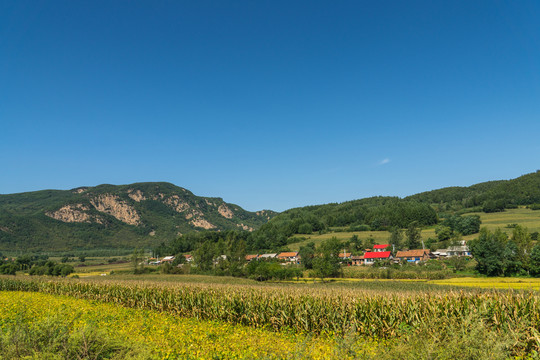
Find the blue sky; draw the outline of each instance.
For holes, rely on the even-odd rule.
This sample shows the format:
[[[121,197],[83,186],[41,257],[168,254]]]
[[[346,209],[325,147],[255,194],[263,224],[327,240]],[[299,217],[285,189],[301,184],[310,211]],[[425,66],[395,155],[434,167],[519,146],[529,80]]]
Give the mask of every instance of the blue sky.
[[[250,210],[267,208],[279,211],[298,206],[351,200],[376,195],[406,195],[447,186],[470,185],[482,181],[511,178],[540,169],[540,3],[533,1],[188,1],[19,1],[0,1],[0,194],[47,189],[68,189],[83,185],[118,184],[146,181],[169,181],[204,196],[217,196]]]

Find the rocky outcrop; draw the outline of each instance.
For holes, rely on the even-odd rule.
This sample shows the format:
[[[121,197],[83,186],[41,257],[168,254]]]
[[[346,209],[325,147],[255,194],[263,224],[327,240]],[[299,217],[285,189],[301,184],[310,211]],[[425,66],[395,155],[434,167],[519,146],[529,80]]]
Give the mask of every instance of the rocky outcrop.
[[[140,190],[129,189],[127,193],[130,198],[135,201],[138,202],[145,200],[146,200],[146,198]]]
[[[219,214],[228,219],[231,219],[234,215],[234,214],[225,204],[221,204],[218,208],[218,210]]]
[[[109,194],[103,194],[105,195],[100,195],[90,200],[91,203],[98,211],[106,213],[125,223],[132,225],[136,225],[140,224],[140,217],[136,210],[129,205],[125,202],[121,200],[117,196]]]
[[[202,228],[207,229],[213,229],[217,227],[206,220],[201,218],[197,218],[190,221],[190,222],[193,226]]]
[[[260,210],[262,211],[257,211],[256,214],[258,216],[266,218],[268,220],[270,220],[271,217],[268,211],[264,210]]]
[[[67,205],[53,212],[47,212],[46,215],[57,220],[69,223],[90,223],[94,222],[102,224],[104,222],[100,217],[86,213],[89,209],[88,207],[82,204],[70,204],[72,205]]]
[[[174,195],[164,200],[166,201],[163,201],[168,205],[172,207],[176,211],[180,213],[185,211],[189,209],[190,205],[186,202],[180,199],[179,195]]]
[[[241,223],[236,225],[246,231],[250,231],[250,232],[254,231],[254,228],[248,226],[243,224],[244,223]]]

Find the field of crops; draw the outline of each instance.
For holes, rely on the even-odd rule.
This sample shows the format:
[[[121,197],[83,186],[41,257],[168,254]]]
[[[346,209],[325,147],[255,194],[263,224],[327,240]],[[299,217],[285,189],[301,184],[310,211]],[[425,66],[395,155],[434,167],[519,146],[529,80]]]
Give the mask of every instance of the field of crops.
[[[509,224],[519,224],[528,228],[530,232],[540,231],[540,211],[535,211],[524,208],[508,209],[503,212],[491,213],[469,213],[465,215],[479,215],[481,219],[483,227],[493,230],[499,228],[511,235],[512,229],[505,227]],[[381,244],[387,242],[390,236],[389,231],[373,231],[351,232],[332,232],[320,235],[316,234],[310,235],[306,235],[306,240],[301,242],[290,244],[289,247],[293,250],[297,251],[300,247],[310,242],[313,242],[318,245],[325,240],[335,236],[342,241],[349,240],[353,235],[357,235],[360,239],[364,240],[369,237],[373,237],[376,243]],[[422,229],[421,235],[423,240],[430,238],[436,238],[435,227]],[[465,240],[470,240],[478,236],[474,234],[462,237]]]
[[[251,359],[266,358],[303,358],[324,359],[338,356],[343,359],[350,358],[348,354],[352,350],[363,351],[375,348],[377,343],[358,342],[350,343],[346,352],[340,343],[328,338],[314,338],[292,333],[274,332],[215,321],[208,321],[178,317],[170,314],[138,309],[131,309],[112,304],[96,303],[84,300],[46,294],[23,292],[0,292],[0,306],[3,310],[0,314],[0,330],[13,336],[0,344],[1,354],[12,358],[29,355],[24,350],[24,341],[32,341],[20,336],[25,327],[29,336],[36,338],[43,337],[38,358],[47,358],[58,354],[65,355],[69,358],[80,358],[155,359],[200,359],[245,358]],[[82,343],[77,344],[75,340],[86,335],[90,349],[85,349]],[[73,344],[66,348],[61,341],[66,339]],[[20,328],[14,331],[14,325]]]
[[[466,291],[429,284],[388,281],[355,282],[355,286],[273,285],[265,286],[193,283],[176,284],[172,282],[157,284],[150,282],[98,280],[35,280],[22,277],[1,277],[0,291],[27,291],[31,298],[43,294],[54,297],[67,296],[85,301],[92,300],[123,308],[195,322],[188,325],[196,334],[197,324],[216,323],[208,327],[232,326],[221,334],[230,333],[237,329],[244,329],[247,338],[233,341],[249,345],[251,337],[274,335],[276,339],[269,342],[288,341],[288,350],[309,339],[309,346],[326,352],[323,358],[345,358],[332,355],[346,348],[351,358],[370,358],[369,352],[375,348],[378,357],[394,358],[396,354],[406,352],[401,358],[442,358],[451,344],[453,354],[463,352],[463,358],[505,358],[511,355],[533,354],[540,347],[540,298],[534,292],[492,291],[471,289]],[[249,349],[238,347],[220,358],[258,358]],[[219,338],[225,335],[217,335],[202,345],[206,349],[219,348]],[[278,355],[268,352],[280,358],[310,358],[311,355],[296,356],[289,353]],[[176,347],[164,340],[156,340],[161,349],[172,349]],[[125,332],[137,343],[136,331],[132,329]],[[116,328],[124,321],[114,320],[107,327]],[[200,358],[212,358],[209,352]],[[253,344],[263,340],[253,340]]]
[[[440,280],[434,280],[427,282],[431,284],[446,285],[465,287],[469,287],[491,289],[515,289],[536,291],[540,290],[540,278],[500,278],[495,277],[491,278],[469,277],[463,277],[461,278],[455,278]]]

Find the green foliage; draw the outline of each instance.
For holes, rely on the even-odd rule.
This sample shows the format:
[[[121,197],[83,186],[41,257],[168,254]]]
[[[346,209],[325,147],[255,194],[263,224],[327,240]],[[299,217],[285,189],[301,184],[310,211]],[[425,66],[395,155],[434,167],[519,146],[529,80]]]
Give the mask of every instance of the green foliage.
[[[249,278],[259,281],[276,280],[285,280],[302,277],[302,270],[294,265],[289,265],[283,266],[278,261],[253,260],[248,264],[246,268],[246,272]]]
[[[333,237],[324,241],[317,250],[316,254],[313,260],[312,270],[312,276],[317,277],[322,279],[330,277],[337,277],[342,275],[342,273],[339,258],[339,253],[343,245],[337,238]]]
[[[143,262],[144,258],[144,251],[141,249],[135,249],[131,257],[132,268],[134,274],[140,274],[144,273],[144,266]]]
[[[536,276],[540,276],[540,243],[533,247],[530,258],[530,271],[531,275]]]
[[[506,204],[504,200],[500,199],[496,200],[489,200],[484,203],[482,209],[483,212],[487,213],[500,212],[504,211],[505,207]]]
[[[195,210],[219,231],[238,229],[240,224],[256,229],[277,214],[268,210],[257,213],[246,211],[234,204],[226,204],[221,198],[206,198],[196,196],[187,190],[168,183],[137,183],[129,185],[107,185],[63,191],[43,191],[6,195],[0,195],[0,251],[64,251],[102,249],[111,250],[155,247],[160,243],[177,237],[179,232],[186,233],[201,229],[192,224],[188,217]],[[91,200],[105,194],[113,196],[131,207],[140,217],[140,224],[130,225],[104,212],[98,211],[92,204]],[[67,205],[80,206],[86,210],[80,210],[91,217],[98,217],[101,223],[93,222],[89,223],[63,222],[49,217],[52,213]],[[229,209],[233,217],[225,217],[220,212],[220,207]],[[139,192],[145,197],[137,201],[128,195]]]
[[[421,238],[421,230],[416,222],[411,222],[405,232],[406,236],[406,238],[405,247],[409,249],[416,249],[420,248],[421,244],[420,242]]]
[[[315,255],[315,245],[312,241],[305,246],[300,247],[298,254],[301,259],[301,262],[305,269],[312,269],[313,267],[313,262]]]
[[[63,263],[59,264],[53,261],[46,261],[44,264],[42,260],[42,262],[38,262],[32,266],[29,272],[29,275],[37,275],[60,276],[65,277],[74,272],[74,267],[71,265]]]
[[[401,229],[397,227],[394,227],[390,229],[390,231],[389,244],[395,246],[393,247],[397,250],[401,250],[403,241],[403,233]]]
[[[113,359],[136,359],[149,358],[149,352],[132,344],[112,338],[104,331],[90,323],[77,327],[73,319],[79,317],[67,313],[62,307],[58,313],[42,318],[35,318],[31,311],[24,313],[19,313],[8,322],[0,323],[1,330],[0,337],[1,359],[94,359],[98,360]]]
[[[16,275],[18,268],[15,264],[11,263],[7,263],[0,265],[0,274],[7,275]]]
[[[503,275],[505,268],[505,257],[510,256],[510,260],[513,260],[512,253],[512,247],[507,249],[508,238],[506,234],[499,229],[492,233],[486,228],[482,228],[478,238],[469,242],[469,247],[473,256],[477,262],[476,270],[482,274],[490,276],[498,276]]]
[[[458,215],[451,215],[446,218],[442,223],[442,225],[448,227],[453,231],[458,232],[463,235],[469,235],[474,234],[479,232],[481,223],[480,217],[477,215],[460,216]]]
[[[501,211],[507,208],[514,208],[518,205],[530,205],[540,203],[540,170],[533,173],[527,174],[512,180],[493,181],[476,184],[469,187],[451,187],[425,192],[407,197],[406,200],[415,200],[423,203],[438,204],[439,211],[458,211],[459,209],[480,207],[486,212],[492,212]]]
[[[450,240],[453,234],[453,230],[450,227],[442,225],[436,227],[435,232],[437,236],[438,241],[442,242]]]

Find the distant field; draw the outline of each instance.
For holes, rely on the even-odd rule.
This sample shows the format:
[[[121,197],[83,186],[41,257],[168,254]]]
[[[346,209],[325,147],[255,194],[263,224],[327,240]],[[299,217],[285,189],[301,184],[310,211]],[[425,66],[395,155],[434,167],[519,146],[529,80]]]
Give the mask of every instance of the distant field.
[[[527,227],[530,232],[540,231],[540,210],[535,211],[524,208],[520,208],[516,209],[510,209],[503,212],[486,214],[484,213],[472,213],[466,215],[480,215],[482,222],[482,226],[486,226],[488,229],[493,230],[497,228],[501,228],[504,231],[510,234],[513,230],[509,228],[505,228],[506,225],[515,223]]]
[[[445,285],[449,285],[461,287],[470,287],[490,289],[512,289],[533,290],[537,291],[540,290],[540,279],[536,278],[502,278],[498,277],[488,278],[464,277],[462,278],[453,278],[449,279],[428,281],[429,284]]]
[[[523,207],[518,209],[511,209],[498,213],[471,213],[465,215],[479,215],[482,221],[482,227],[486,227],[491,230],[495,230],[496,228],[500,228],[508,234],[512,234],[512,229],[505,226],[509,224],[518,224],[527,227],[530,232],[540,231],[540,211],[534,211]],[[349,240],[354,234],[363,240],[373,236],[375,242],[379,244],[387,242],[391,234],[386,231],[364,231],[362,232],[334,232],[320,235],[316,234],[306,236],[307,240],[289,245],[290,249],[296,251],[302,246],[310,242],[314,242],[317,246],[323,241],[334,236],[340,240]],[[422,230],[422,239],[435,238],[436,236],[434,227],[430,227]],[[470,240],[478,236],[474,233],[473,235],[465,236],[463,240]]]

